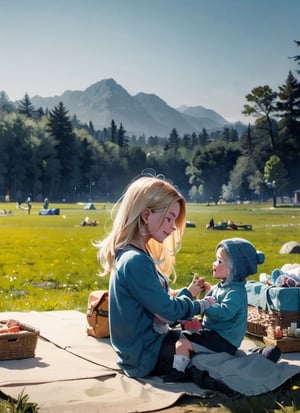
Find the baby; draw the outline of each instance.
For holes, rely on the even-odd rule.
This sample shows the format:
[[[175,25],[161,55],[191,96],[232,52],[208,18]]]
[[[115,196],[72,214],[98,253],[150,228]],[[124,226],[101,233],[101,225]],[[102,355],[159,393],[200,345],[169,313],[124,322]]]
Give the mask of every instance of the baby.
[[[247,277],[257,272],[257,265],[264,262],[264,254],[256,249],[253,244],[246,240],[241,238],[232,238],[220,242],[216,248],[216,259],[213,263],[213,277],[219,282],[210,289],[205,298],[213,297],[216,302],[203,311],[203,328],[196,331],[183,331],[181,338],[176,342],[176,351],[173,361],[173,367],[172,371],[164,380],[168,382],[173,381],[184,381],[187,377],[185,372],[190,360],[191,355],[203,351],[203,347],[214,352],[226,352],[233,355],[241,344],[246,332],[248,303],[247,296],[247,292],[245,286]],[[204,285],[206,289],[210,288],[208,284]]]

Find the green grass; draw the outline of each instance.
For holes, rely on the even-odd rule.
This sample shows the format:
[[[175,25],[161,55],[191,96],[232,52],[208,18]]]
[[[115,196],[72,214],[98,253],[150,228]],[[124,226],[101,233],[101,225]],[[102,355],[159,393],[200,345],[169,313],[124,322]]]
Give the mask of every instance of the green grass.
[[[97,251],[91,241],[101,239],[110,228],[110,213],[112,204],[95,204],[97,210],[83,211],[83,205],[66,204],[50,205],[60,208],[60,215],[48,216],[38,216],[40,205],[35,203],[29,216],[26,211],[15,208],[15,204],[0,204],[0,209],[12,210],[12,214],[0,215],[1,242],[0,257],[1,276],[0,281],[0,311],[26,311],[33,310],[40,311],[73,309],[85,312],[89,292],[94,289],[108,287],[108,277],[101,278],[96,275],[100,270],[96,256]],[[215,246],[224,238],[238,236],[246,238],[266,254],[265,263],[259,267],[259,272],[271,273],[274,268],[278,268],[288,262],[300,261],[297,255],[289,256],[279,253],[280,248],[286,241],[299,240],[300,228],[300,207],[272,209],[270,204],[260,204],[212,206],[188,204],[187,219],[196,224],[196,228],[187,228],[185,234],[181,250],[177,256],[177,281],[174,287],[180,287],[188,284],[195,271],[212,283],[212,263],[215,258]],[[216,222],[230,219],[239,224],[253,224],[253,231],[228,231],[206,230],[205,226],[212,216]],[[87,216],[99,222],[97,227],[81,227],[80,222]],[[249,278],[258,279],[258,274]]]
[[[51,205],[52,208],[60,208],[60,216],[38,216],[41,205],[34,203],[30,216],[26,211],[17,209],[15,203],[6,204],[2,203],[0,209],[11,210],[11,214],[0,214],[0,231],[1,237],[0,260],[1,271],[0,286],[0,311],[41,311],[73,309],[86,312],[88,294],[92,290],[108,287],[108,277],[100,278],[96,274],[100,270],[96,257],[97,250],[92,246],[92,241],[101,239],[110,228],[110,213],[112,204],[95,204],[96,211],[83,211],[83,205],[65,204]],[[270,204],[256,204],[212,206],[189,204],[187,210],[187,219],[196,224],[196,228],[187,228],[181,250],[177,256],[177,281],[174,287],[180,287],[188,284],[194,272],[204,275],[208,281],[212,282],[212,263],[215,258],[215,247],[222,239],[237,236],[246,238],[266,254],[265,263],[259,267],[259,273],[249,278],[257,280],[260,272],[269,273],[287,263],[300,263],[300,255],[287,255],[278,253],[284,243],[292,240],[300,242],[300,207],[280,207],[273,209]],[[219,396],[199,402],[199,398],[195,400],[199,407],[199,413],[215,406],[220,411],[245,412],[300,412],[300,402],[299,387],[292,390],[290,382],[285,389],[258,397],[242,397],[237,400]],[[230,219],[239,224],[252,224],[253,231],[228,231],[206,230],[205,226],[212,216],[216,222]],[[99,222],[97,227],[81,227],[80,222],[87,216]]]
[[[184,274],[187,270],[191,271],[199,271],[208,278],[211,277],[212,262],[215,258],[214,250],[217,243],[224,238],[234,237],[238,236],[243,237],[254,243],[257,249],[261,250],[265,253],[266,257],[265,263],[259,267],[259,272],[265,272],[269,273],[275,268],[280,267],[292,259],[294,261],[298,257],[279,254],[279,250],[284,243],[293,240],[298,241],[300,232],[300,208],[281,208],[273,209],[269,204],[249,204],[247,205],[213,206],[208,207],[204,206],[188,205],[188,219],[197,224],[197,229],[187,228],[183,246],[177,260],[179,273]],[[215,222],[232,220],[237,224],[250,224],[254,227],[252,231],[239,230],[237,231],[228,231],[206,230],[205,225],[209,221],[210,217],[214,217]],[[249,278],[255,279],[257,276]]]
[[[99,269],[96,257],[96,250],[90,242],[104,235],[104,227],[109,215],[104,205],[98,206],[96,211],[84,211],[82,205],[69,205],[57,206],[61,209],[60,216],[40,216],[36,213],[40,210],[38,205],[33,205],[32,213],[28,216],[26,211],[16,209],[14,204],[9,209],[6,204],[6,210],[11,209],[12,215],[0,215],[1,240],[0,261],[2,276],[0,282],[1,300],[0,311],[21,311],[34,310],[41,311],[50,310],[73,309],[84,311],[87,303],[87,295],[90,290],[107,286],[108,279],[101,279],[96,275]],[[95,227],[81,227],[80,223],[86,216],[98,221],[99,225]]]

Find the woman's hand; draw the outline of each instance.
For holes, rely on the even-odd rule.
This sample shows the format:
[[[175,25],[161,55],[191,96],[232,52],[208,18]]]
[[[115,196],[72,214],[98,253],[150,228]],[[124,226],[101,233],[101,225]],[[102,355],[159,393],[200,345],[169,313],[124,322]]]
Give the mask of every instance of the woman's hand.
[[[203,277],[199,277],[199,275],[194,273],[193,280],[188,287],[188,289],[191,294],[194,298],[198,296],[200,293],[205,291],[205,278]]]

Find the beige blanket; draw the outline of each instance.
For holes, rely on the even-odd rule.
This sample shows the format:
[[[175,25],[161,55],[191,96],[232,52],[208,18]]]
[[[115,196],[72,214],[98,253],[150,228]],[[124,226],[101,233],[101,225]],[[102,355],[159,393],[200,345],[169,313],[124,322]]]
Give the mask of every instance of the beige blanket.
[[[84,412],[82,411],[114,413],[148,412],[172,406],[182,395],[204,396],[207,392],[193,383],[165,384],[160,377],[138,380],[130,379],[120,372],[115,362],[116,358],[108,339],[104,340],[87,337],[85,330],[85,314],[74,311],[54,311],[52,312],[0,313],[0,319],[13,318],[39,328],[41,337],[38,341],[35,358],[19,360],[0,361],[0,389],[6,394],[16,397],[23,389],[31,401],[38,403],[41,413]],[[249,356],[234,357],[223,353],[197,355],[193,361],[199,368],[208,370],[212,376],[223,380],[232,388],[246,395],[260,394],[274,389],[291,377],[300,373],[300,361],[298,353],[287,354],[277,365],[256,354]],[[243,345],[244,351],[254,345],[249,340],[244,340]]]

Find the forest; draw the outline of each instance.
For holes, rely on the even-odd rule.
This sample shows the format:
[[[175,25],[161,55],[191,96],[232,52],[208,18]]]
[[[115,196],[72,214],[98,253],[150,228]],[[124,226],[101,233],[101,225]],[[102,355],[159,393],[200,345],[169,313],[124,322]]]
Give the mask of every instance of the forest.
[[[272,90],[268,85],[256,86],[245,96],[245,105],[241,113],[256,120],[240,136],[235,129],[226,127],[218,131],[208,131],[204,129],[199,133],[179,135],[174,127],[166,137],[152,136],[127,136],[125,124],[116,125],[114,120],[102,130],[95,130],[91,121],[87,124],[82,124],[76,115],[70,116],[68,109],[62,101],[53,108],[41,109],[33,106],[27,93],[16,105],[12,103],[4,90],[0,91],[0,200],[11,200],[23,203],[30,193],[33,201],[40,201],[46,197],[55,202],[86,202],[90,201],[113,202],[119,198],[128,183],[146,170],[172,181],[180,190],[189,202],[225,202],[263,201],[271,197],[275,207],[277,197],[292,197],[294,191],[300,189],[300,88],[299,73],[300,55],[291,56],[296,65],[295,71],[290,70],[277,90]],[[300,41],[295,41],[296,46],[300,46]]]

